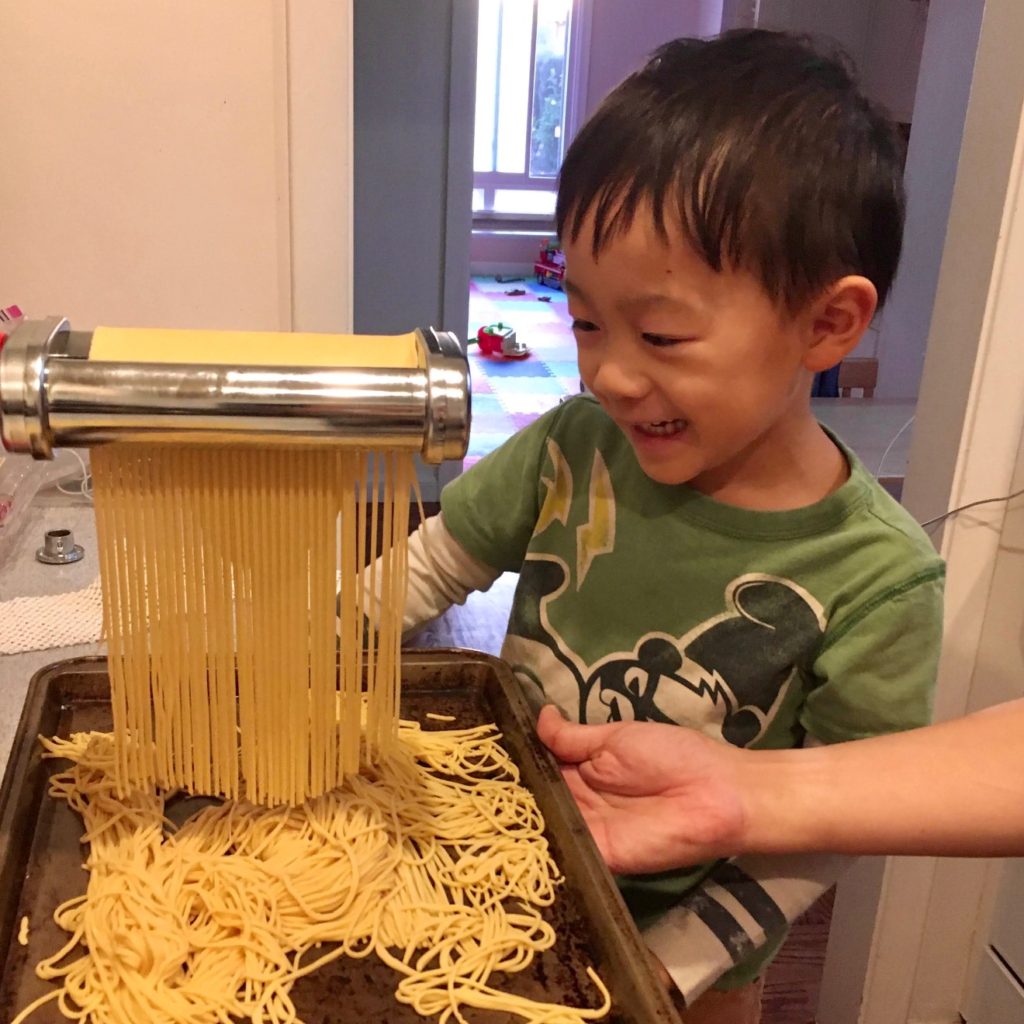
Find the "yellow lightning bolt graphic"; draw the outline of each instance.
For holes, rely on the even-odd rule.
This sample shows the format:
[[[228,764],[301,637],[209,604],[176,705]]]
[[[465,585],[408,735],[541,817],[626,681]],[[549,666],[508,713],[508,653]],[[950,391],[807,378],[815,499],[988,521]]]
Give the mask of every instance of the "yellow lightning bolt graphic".
[[[556,520],[565,526],[569,513],[573,490],[573,479],[571,469],[560,448],[556,442],[549,438],[547,442],[549,457],[553,468],[554,478],[542,477],[542,482],[548,490],[533,535],[539,535]]]
[[[576,589],[580,589],[595,558],[600,554],[609,553],[614,549],[615,529],[615,498],[607,468],[599,451],[595,453],[590,479],[589,498],[589,521],[577,528],[577,568]]]

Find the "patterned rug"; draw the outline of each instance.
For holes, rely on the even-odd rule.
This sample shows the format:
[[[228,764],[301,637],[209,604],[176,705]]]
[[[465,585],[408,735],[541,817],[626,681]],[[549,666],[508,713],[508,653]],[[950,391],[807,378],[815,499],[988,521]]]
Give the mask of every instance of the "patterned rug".
[[[469,319],[470,336],[474,338],[479,327],[498,322],[509,324],[532,351],[526,359],[512,360],[483,354],[475,344],[468,349],[472,378],[473,419],[469,448],[464,464],[467,468],[567,396],[577,394],[580,390],[575,347],[564,293],[557,289],[539,285],[531,278],[500,283],[493,277],[472,277],[470,286]],[[508,291],[524,291],[523,295],[508,295]]]

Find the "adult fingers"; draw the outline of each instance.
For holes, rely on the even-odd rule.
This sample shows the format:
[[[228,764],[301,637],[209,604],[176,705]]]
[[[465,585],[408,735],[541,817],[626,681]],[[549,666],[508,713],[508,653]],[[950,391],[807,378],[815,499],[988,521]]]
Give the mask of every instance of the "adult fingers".
[[[553,705],[547,705],[541,709],[537,724],[537,732],[541,739],[560,760],[567,763],[579,763],[588,759],[607,741],[609,734],[619,729],[619,724],[599,725],[583,725],[567,722]]]

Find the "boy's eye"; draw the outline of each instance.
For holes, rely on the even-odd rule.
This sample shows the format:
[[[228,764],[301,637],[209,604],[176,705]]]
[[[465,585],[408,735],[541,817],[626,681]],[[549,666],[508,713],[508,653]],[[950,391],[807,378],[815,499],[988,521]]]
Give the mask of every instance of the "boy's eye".
[[[595,331],[599,328],[593,323],[579,318],[573,318],[571,328],[574,331],[590,332]]]
[[[694,339],[687,336],[668,336],[644,332],[641,336],[644,341],[656,347],[666,347],[683,343]]]

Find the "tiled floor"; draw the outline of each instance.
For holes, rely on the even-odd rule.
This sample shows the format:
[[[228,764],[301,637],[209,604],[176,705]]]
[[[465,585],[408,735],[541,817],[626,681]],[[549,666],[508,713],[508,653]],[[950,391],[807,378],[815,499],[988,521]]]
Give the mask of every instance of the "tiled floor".
[[[469,356],[472,379],[473,423],[466,466],[471,465],[567,396],[579,392],[579,378],[565,295],[559,290],[536,284],[532,279],[502,283],[491,277],[473,277],[471,284],[469,313],[470,333],[473,338],[479,327],[498,322],[511,325],[532,353],[525,359],[511,360],[485,355],[473,345]],[[524,295],[507,295],[508,291],[523,291]]]

